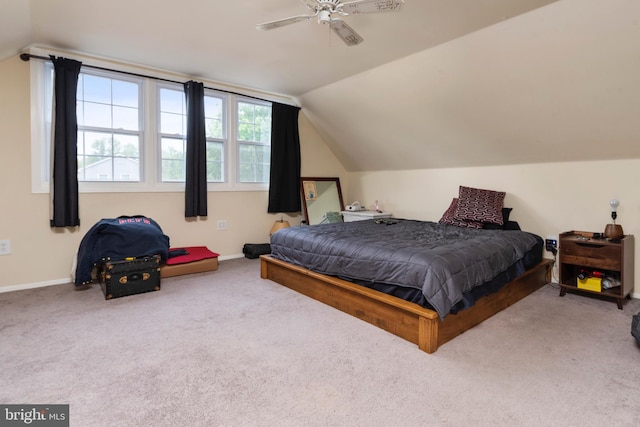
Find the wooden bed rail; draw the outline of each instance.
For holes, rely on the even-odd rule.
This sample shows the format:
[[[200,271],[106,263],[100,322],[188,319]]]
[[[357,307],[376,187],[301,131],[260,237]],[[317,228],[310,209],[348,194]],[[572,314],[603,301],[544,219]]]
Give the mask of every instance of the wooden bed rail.
[[[441,345],[528,295],[550,281],[552,260],[544,260],[536,266],[502,288],[499,292],[479,299],[473,307],[441,319],[436,312],[418,305],[335,277],[323,275],[295,265],[273,258],[269,254],[261,257],[261,278],[271,280],[381,328],[413,343],[417,344],[420,349],[428,353],[433,353]]]

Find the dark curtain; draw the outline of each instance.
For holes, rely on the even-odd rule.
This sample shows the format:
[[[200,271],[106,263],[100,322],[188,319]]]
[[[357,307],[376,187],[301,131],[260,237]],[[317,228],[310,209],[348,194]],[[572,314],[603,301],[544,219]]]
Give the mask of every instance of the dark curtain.
[[[185,209],[185,217],[207,216],[207,185],[206,162],[206,143],[204,101],[204,87],[202,83],[190,81],[184,84],[186,99],[187,127],[186,156]]]
[[[81,66],[81,62],[64,58],[51,57],[54,67],[54,73],[55,121],[54,125],[52,191],[52,218],[50,222],[51,227],[72,227],[80,225],[79,215],[77,165],[77,126],[76,103],[77,84]]]
[[[272,103],[271,155],[268,213],[295,212],[301,212],[300,180],[301,160],[298,121],[299,107],[276,103]]]

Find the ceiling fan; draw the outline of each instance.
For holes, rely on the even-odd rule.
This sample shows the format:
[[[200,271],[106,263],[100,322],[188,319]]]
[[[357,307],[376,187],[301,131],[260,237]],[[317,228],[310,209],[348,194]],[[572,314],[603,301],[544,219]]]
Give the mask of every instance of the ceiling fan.
[[[304,15],[299,15],[287,18],[260,24],[256,26],[257,29],[264,30],[269,30],[295,23],[309,20],[316,17],[319,24],[328,25],[347,46],[354,46],[362,42],[364,39],[341,19],[343,16],[347,16],[355,14],[366,13],[391,12],[400,10],[402,4],[406,0],[355,0],[351,1],[331,0],[300,0],[313,13]]]

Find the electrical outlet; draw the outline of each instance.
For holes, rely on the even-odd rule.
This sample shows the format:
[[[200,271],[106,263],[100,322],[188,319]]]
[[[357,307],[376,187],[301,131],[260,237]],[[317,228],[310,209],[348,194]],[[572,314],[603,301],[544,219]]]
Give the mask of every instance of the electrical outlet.
[[[0,255],[7,255],[11,254],[11,244],[10,240],[0,240]]]
[[[217,229],[222,231],[227,230],[228,226],[227,221],[225,220],[218,220],[217,223]]]
[[[545,246],[546,250],[553,253],[557,252],[558,245],[557,244],[557,239],[553,237],[547,237],[545,241]]]

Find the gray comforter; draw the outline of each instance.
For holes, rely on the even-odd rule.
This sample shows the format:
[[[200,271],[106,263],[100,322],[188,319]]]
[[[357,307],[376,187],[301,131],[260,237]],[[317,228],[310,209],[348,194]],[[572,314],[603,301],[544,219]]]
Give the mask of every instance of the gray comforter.
[[[399,220],[394,224],[379,224],[372,220],[354,222],[294,227],[280,230],[271,237],[271,250],[274,257],[309,269],[319,273],[359,280],[418,288],[442,319],[448,314],[452,306],[462,299],[463,293],[490,280],[523,257],[541,238],[523,231],[483,230],[468,229],[428,222],[408,220]]]

